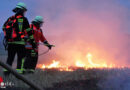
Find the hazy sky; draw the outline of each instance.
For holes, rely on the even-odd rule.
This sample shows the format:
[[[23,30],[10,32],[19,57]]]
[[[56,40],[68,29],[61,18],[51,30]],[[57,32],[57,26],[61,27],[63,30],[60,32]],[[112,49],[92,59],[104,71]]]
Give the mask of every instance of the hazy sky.
[[[96,59],[95,58],[95,62],[105,62],[109,63],[113,62],[119,65],[124,64],[122,65],[127,65],[130,59],[129,60],[128,50],[129,46],[128,41],[129,36],[128,35],[130,32],[130,0],[20,0],[21,1],[26,3],[28,10],[28,11],[25,16],[29,19],[30,23],[36,15],[40,15],[44,17],[45,23],[43,27],[42,26],[44,34],[49,42],[54,44],[57,46],[48,54],[40,57],[40,58],[39,62],[46,61],[54,59],[63,61],[68,63],[68,59],[72,61],[69,63],[73,63],[76,59],[82,59],[85,63],[85,57],[88,52],[90,52],[94,54]],[[19,0],[1,0],[0,7],[0,29],[4,22],[9,16],[13,15],[12,9],[14,8],[19,1]],[[45,49],[40,47],[41,51]]]
[[[101,11],[102,10],[106,11],[110,8],[108,8],[104,6],[111,5],[109,6],[111,9],[115,3],[116,6],[118,3],[118,7],[116,8],[120,9],[120,7],[123,7],[125,11],[124,12],[124,16],[126,20],[124,21],[124,25],[125,25],[123,29],[125,30],[123,31],[130,32],[130,10],[129,12],[130,8],[130,0],[20,0],[22,2],[25,2],[27,5],[28,11],[26,15],[28,18],[30,22],[36,15],[39,15],[39,13],[43,12],[44,16],[45,17],[47,17],[52,20],[56,20],[62,16],[67,9],[76,9],[83,10],[84,12],[88,9],[91,9],[96,11],[97,13]],[[0,29],[1,27],[1,26],[4,22],[9,16],[13,15],[12,10],[18,2],[20,1],[18,0],[1,0],[0,7],[0,13],[1,11],[0,18]],[[49,16],[45,16],[47,14],[49,14]],[[113,5],[112,5],[109,4],[112,3],[113,3]]]

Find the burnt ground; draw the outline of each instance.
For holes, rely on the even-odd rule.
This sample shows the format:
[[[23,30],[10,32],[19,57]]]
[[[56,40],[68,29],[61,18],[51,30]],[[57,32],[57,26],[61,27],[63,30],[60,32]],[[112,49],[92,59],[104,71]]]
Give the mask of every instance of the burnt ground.
[[[125,68],[123,69],[94,69],[82,70],[78,70],[71,72],[53,70],[49,70],[45,71],[39,69],[33,74],[26,75],[24,76],[30,80],[30,81],[34,82],[37,86],[44,87],[44,90],[130,90],[130,89],[125,89],[130,87],[128,87],[130,80],[129,76],[130,74],[130,70],[129,68]],[[2,73],[2,71],[1,70],[0,75],[3,78],[4,82],[13,82],[15,86],[9,88],[3,89],[0,88],[0,90],[35,90],[30,88],[29,87],[29,86],[20,80],[15,77],[16,76],[10,75],[9,77],[5,77]]]
[[[100,90],[97,85],[98,81],[97,79],[92,79],[90,80],[86,80],[72,81],[68,81],[60,83],[54,84],[54,87],[52,88],[45,89],[48,90]]]
[[[46,90],[100,90],[97,85],[98,81],[98,79],[90,79],[88,80],[81,80],[75,81],[77,80],[73,81],[67,81],[59,83],[56,83],[52,86],[54,87],[48,88],[43,89]],[[15,88],[16,87],[9,88],[9,87],[5,89],[0,89],[1,90],[34,90],[30,88],[17,88],[19,87]]]

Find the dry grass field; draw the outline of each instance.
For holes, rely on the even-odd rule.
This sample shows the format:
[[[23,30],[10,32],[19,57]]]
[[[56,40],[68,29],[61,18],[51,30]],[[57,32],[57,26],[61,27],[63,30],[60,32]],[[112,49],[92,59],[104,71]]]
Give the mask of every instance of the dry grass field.
[[[126,89],[130,87],[130,70],[129,68],[115,69],[98,69],[94,68],[92,69],[85,70],[81,69],[78,69],[74,71],[69,72],[65,71],[59,71],[55,69],[46,70],[44,71],[40,69],[37,69],[34,74],[23,75],[31,81],[35,83],[36,85],[40,86],[46,90],[130,90],[130,89]],[[2,70],[1,68],[0,75],[2,78],[3,76],[4,82],[13,82],[15,85],[12,87],[11,88],[9,87],[3,90],[34,90],[30,88],[28,88],[30,87],[12,75],[8,76],[10,77],[5,77],[2,72]],[[3,89],[0,89],[1,90]]]

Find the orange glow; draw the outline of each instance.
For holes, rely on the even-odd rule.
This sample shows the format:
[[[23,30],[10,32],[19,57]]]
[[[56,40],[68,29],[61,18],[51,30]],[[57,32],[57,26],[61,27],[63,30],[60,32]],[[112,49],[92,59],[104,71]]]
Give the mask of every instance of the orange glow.
[[[75,64],[71,66],[67,65],[64,64],[59,61],[53,60],[51,64],[46,65],[42,64],[44,65],[38,65],[38,68],[42,68],[43,70],[48,69],[57,69],[61,71],[72,71],[76,69],[81,68],[85,69],[85,70],[89,68],[116,68],[114,67],[118,68],[119,67],[114,64],[109,64],[100,62],[98,63],[94,63],[93,61],[93,57],[94,57],[91,53],[87,53],[86,55],[86,59],[88,64],[85,63],[87,62],[82,61],[84,60],[78,59],[79,60],[75,61]],[[121,68],[124,66],[120,67]]]
[[[82,63],[79,59],[78,61],[76,61],[75,65],[78,67],[85,67],[85,63],[84,65],[83,62]]]
[[[53,60],[53,62],[49,65],[44,65],[43,63],[42,68],[56,68],[61,67],[59,63],[61,62]]]
[[[92,54],[90,53],[89,52],[86,56],[90,65],[89,67],[93,68],[91,67],[100,68],[110,68],[114,67],[114,64],[107,65],[106,63],[102,63],[98,64],[97,63],[93,63],[92,58]]]
[[[57,61],[53,60],[51,64],[47,65],[42,64],[44,65],[41,66],[40,64],[38,67],[44,69],[54,69],[52,68],[57,69],[61,71],[73,71],[67,67],[69,66],[65,66],[61,65],[59,61]]]
[[[46,67],[49,68],[56,68],[60,67],[59,62],[60,61],[57,61],[53,60],[53,63]]]

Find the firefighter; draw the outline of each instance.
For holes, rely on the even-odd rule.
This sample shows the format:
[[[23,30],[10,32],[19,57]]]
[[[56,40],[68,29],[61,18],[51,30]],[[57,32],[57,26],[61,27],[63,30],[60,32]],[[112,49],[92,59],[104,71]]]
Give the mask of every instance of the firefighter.
[[[29,37],[30,43],[32,43],[34,49],[35,47],[36,49],[36,45],[33,37],[32,32],[30,28],[29,23],[26,17],[24,17],[24,15],[27,10],[26,5],[23,3],[21,2],[16,5],[16,6],[13,10],[13,12],[16,14],[8,18],[6,22],[4,23],[3,28],[4,33],[5,37],[4,43],[5,47],[6,50],[7,48],[8,55],[6,63],[11,66],[12,66],[16,53],[17,55],[17,69],[16,69],[18,73],[23,73],[23,69],[24,59],[26,54],[24,53],[26,52],[25,45],[25,32],[27,32]],[[5,69],[4,68],[4,73],[5,75],[9,75],[10,72]]]
[[[41,26],[42,26],[44,22],[43,21],[43,17],[41,16],[36,16],[34,20],[33,20],[31,25],[30,26],[30,27],[32,30],[35,41],[37,46],[35,47],[38,47],[34,50],[32,47],[31,43],[27,42],[26,45],[26,54],[27,52],[25,61],[24,65],[25,73],[34,73],[38,60],[38,49],[39,43],[40,41],[44,43],[43,44],[49,48],[50,49],[51,49],[53,45],[50,45],[44,36],[42,32]]]

